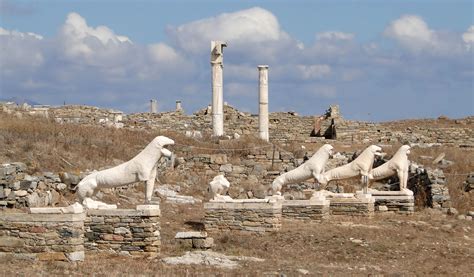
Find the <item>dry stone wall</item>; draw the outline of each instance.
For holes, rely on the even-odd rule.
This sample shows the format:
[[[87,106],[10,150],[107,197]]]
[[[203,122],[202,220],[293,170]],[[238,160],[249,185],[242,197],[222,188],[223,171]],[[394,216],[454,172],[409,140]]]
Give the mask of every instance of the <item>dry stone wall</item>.
[[[54,260],[73,261],[84,260],[84,223],[85,213],[73,214],[37,214],[15,213],[0,213],[0,257],[11,255],[18,258],[23,258],[45,260]]]
[[[140,205],[135,209],[88,210],[85,222],[85,248],[89,251],[104,251],[108,252],[113,251],[120,254],[155,256],[160,250],[161,243],[160,228],[160,210],[158,205]]]
[[[282,206],[282,214],[283,218],[302,220],[309,220],[320,221],[329,217],[329,206],[330,202],[326,200],[316,200],[311,199],[307,200],[287,200],[283,201]]]
[[[204,222],[206,230],[210,232],[224,230],[251,232],[272,232],[277,231],[281,228],[282,208],[282,201],[269,200],[263,199],[250,199],[246,200],[212,201],[204,204],[205,214]]]
[[[460,146],[474,147],[474,116],[454,121],[459,127],[440,127],[434,128],[419,124],[392,122],[376,123],[343,119],[338,105],[330,107],[323,115],[309,116],[300,116],[294,112],[277,112],[269,114],[269,124],[270,140],[285,143],[307,143],[323,141],[328,138],[347,143],[388,143],[392,142],[411,143],[439,143]],[[14,104],[0,103],[0,107],[2,111],[20,116],[27,115],[45,115],[59,122],[66,122],[82,124],[93,124],[117,127],[155,129],[194,134],[199,133],[212,133],[212,120],[210,107],[200,110],[191,115],[186,115],[182,110],[169,112],[155,113],[142,113],[126,115],[119,111],[94,107],[73,105],[54,107],[40,107],[18,106]],[[258,134],[258,115],[242,112],[226,104],[224,108],[224,130],[227,135]]]
[[[62,192],[67,190],[71,187],[62,182],[59,175],[51,172],[44,172],[37,176],[32,176],[26,173],[27,167],[24,163],[18,162],[5,164],[0,164],[0,208],[10,207],[8,208],[35,207],[53,206],[59,203]],[[70,185],[75,185],[79,180],[78,178],[76,183]]]

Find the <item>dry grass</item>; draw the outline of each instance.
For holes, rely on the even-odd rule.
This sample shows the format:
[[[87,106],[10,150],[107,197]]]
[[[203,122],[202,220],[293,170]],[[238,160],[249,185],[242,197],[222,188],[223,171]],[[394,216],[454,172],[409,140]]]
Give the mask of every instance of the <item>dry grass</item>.
[[[21,119],[2,113],[0,117],[0,163],[20,161],[27,164],[32,173],[49,170],[57,172],[64,171],[83,171],[87,169],[95,169],[116,164],[129,159],[135,155],[159,133],[151,130],[118,129],[95,126],[87,126],[75,124],[59,124],[45,119],[34,117],[29,117]],[[464,149],[448,146],[421,149],[414,147],[410,159],[427,167],[435,168],[431,160],[421,159],[421,156],[430,156],[434,158],[444,152],[447,159],[455,162],[455,164],[443,170],[446,175],[454,207],[463,212],[470,210],[474,207],[474,198],[473,193],[467,193],[462,190],[462,184],[466,178],[464,174],[474,171],[474,151],[470,149]],[[191,156],[201,154],[211,154],[222,153],[227,154],[231,163],[237,164],[251,152],[247,149],[258,148],[269,151],[273,149],[270,144],[252,136],[244,136],[236,140],[221,140],[213,137],[206,133],[202,139],[189,138],[181,134],[173,133],[164,133],[174,139],[177,145],[169,147],[180,156]],[[310,144],[305,144],[306,149],[302,149],[300,144],[290,143],[284,146],[277,144],[277,149],[282,149],[294,153],[296,158],[302,158],[306,151],[310,152],[318,149],[324,143]],[[212,176],[200,175],[192,176],[194,185],[185,192],[200,197],[206,197],[204,189]],[[164,183],[171,183],[175,184],[183,181],[191,176],[184,176],[177,171],[168,171],[159,178]],[[353,144],[349,145],[331,141],[337,152],[352,152],[363,149],[369,145],[362,144]],[[360,188],[347,181],[340,181],[346,192],[351,192]],[[384,146],[384,150],[389,156],[393,155],[400,145]],[[389,124],[404,126],[412,121],[402,121]],[[430,120],[426,122],[447,125],[446,121]],[[449,121],[452,127],[455,121]]]
[[[176,232],[187,230],[198,230],[203,216],[203,205],[179,206],[163,203],[161,225],[162,245],[160,257],[156,259],[134,259],[102,254],[87,254],[85,262],[74,264],[59,262],[25,262],[14,260],[0,260],[4,276],[54,275],[95,276],[258,276],[301,276],[297,269],[306,269],[313,275],[334,275],[338,276],[361,275],[437,275],[466,276],[474,271],[472,262],[474,242],[470,231],[474,227],[472,222],[443,217],[439,214],[426,210],[413,216],[387,215],[378,215],[374,218],[332,217],[324,223],[284,220],[282,230],[276,233],[252,234],[230,232],[214,233],[210,234],[215,240],[215,251],[229,255],[242,255],[263,258],[266,262],[241,262],[241,267],[233,270],[214,268],[203,266],[170,266],[162,264],[159,258],[182,255],[186,249],[180,248],[173,238]]]

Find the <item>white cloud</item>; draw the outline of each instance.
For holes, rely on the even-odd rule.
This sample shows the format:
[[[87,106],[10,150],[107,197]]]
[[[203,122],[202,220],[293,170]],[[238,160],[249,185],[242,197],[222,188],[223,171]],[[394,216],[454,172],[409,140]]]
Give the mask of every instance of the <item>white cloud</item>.
[[[322,78],[330,74],[331,72],[331,68],[330,66],[325,64],[320,64],[322,65],[297,65],[297,69],[298,69],[303,79],[317,79]]]
[[[7,30],[1,27],[0,28],[0,36],[9,36],[21,38],[25,38],[30,37],[35,39],[42,40],[43,38],[44,37],[40,35],[35,33],[30,32],[24,33],[20,32],[16,30]]]
[[[336,31],[327,31],[329,32],[324,32],[316,34],[316,39],[319,40],[352,40],[355,36],[355,35],[351,33],[347,33]]]
[[[473,49],[474,45],[474,25],[471,25],[466,32],[462,34],[462,38],[465,44],[467,49]]]
[[[176,61],[180,58],[178,54],[173,48],[169,46],[164,43],[156,43],[158,44],[153,44],[148,46],[148,49],[151,56],[154,61],[159,62],[171,63]]]
[[[89,57],[98,51],[99,51],[105,47],[110,48],[120,44],[126,43],[131,44],[131,40],[127,36],[116,35],[112,30],[105,26],[99,26],[95,28],[88,26],[86,20],[78,14],[73,12],[73,13],[68,14],[66,21],[62,27],[61,32],[61,38],[64,45],[64,51],[67,56],[72,57]]]
[[[277,18],[270,12],[264,9],[257,7],[230,13],[224,13],[217,16],[195,21],[176,27],[169,27],[168,32],[174,39],[179,47],[192,53],[201,53],[204,51],[209,51],[210,41],[215,40],[222,40],[227,42],[230,47],[243,44],[247,45],[269,41],[277,41],[287,39],[289,36],[281,30]]]
[[[403,46],[408,48],[414,51],[420,51],[434,46],[437,42],[437,38],[435,32],[429,28],[425,21],[421,17],[414,15],[405,15],[391,22],[389,26],[385,29],[384,34],[389,37],[396,40],[398,42]]]
[[[37,67],[43,64],[45,59],[41,47],[41,43],[43,39],[41,35],[29,32],[24,33],[14,30],[8,30],[0,27],[0,43],[1,47],[0,56],[0,69],[4,72],[10,72],[18,67]]]
[[[162,105],[161,110],[173,109],[175,99],[182,99],[188,113],[206,106],[211,100],[209,53],[210,40],[226,40],[229,45],[224,54],[224,99],[241,110],[257,111],[258,93],[258,64],[269,64],[271,110],[292,109],[307,115],[322,111],[332,102],[346,103],[348,117],[360,110],[360,101],[366,99],[374,107],[383,107],[389,101],[397,101],[399,92],[410,97],[430,92],[424,111],[414,104],[402,112],[413,114],[432,113],[433,103],[450,101],[456,95],[456,111],[468,110],[472,92],[472,51],[465,48],[473,42],[474,26],[469,27],[465,34],[433,30],[418,16],[405,16],[395,20],[385,30],[384,35],[398,42],[402,47],[387,48],[385,42],[377,39],[364,44],[357,43],[355,34],[334,30],[315,34],[315,42],[306,47],[284,31],[272,13],[260,7],[222,14],[167,29],[170,41],[158,41],[152,44],[132,43],[127,36],[105,26],[89,26],[84,18],[76,13],[70,13],[56,36],[45,38],[37,34],[0,29],[0,78],[5,96],[22,96],[47,104],[57,104],[63,101],[124,109],[129,112],[146,110],[149,99],[156,98]],[[417,57],[403,54],[406,49]],[[449,96],[445,91],[454,91]]]

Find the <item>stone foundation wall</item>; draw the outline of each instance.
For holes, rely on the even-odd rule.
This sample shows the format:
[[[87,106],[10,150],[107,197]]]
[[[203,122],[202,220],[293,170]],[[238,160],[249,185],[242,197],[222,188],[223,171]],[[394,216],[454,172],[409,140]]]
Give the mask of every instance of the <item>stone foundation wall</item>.
[[[19,258],[24,258],[46,260],[81,261],[84,260],[84,224],[85,214],[37,214],[15,213],[0,213],[0,256],[12,255]]]
[[[452,121],[458,125],[454,127],[442,127],[432,128],[421,123],[411,124],[405,121],[376,123],[343,119],[338,109],[337,113],[327,111],[321,115],[311,116],[300,116],[294,112],[277,112],[269,114],[269,124],[270,140],[284,143],[323,142],[331,124],[335,124],[335,138],[339,141],[350,143],[387,143],[391,142],[410,143],[439,143],[474,147],[474,128],[472,128],[474,116]],[[205,108],[196,112],[192,115],[188,115],[181,111],[162,112],[154,114],[148,113],[141,113],[126,115],[119,111],[86,106],[30,107],[11,105],[0,103],[0,111],[10,114],[14,114],[20,117],[30,115],[48,116],[53,118],[60,123],[64,122],[81,124],[146,129],[158,129],[164,131],[177,131],[183,133],[197,131],[211,133],[211,108]],[[240,135],[258,134],[258,115],[242,112],[230,106],[224,105],[224,130],[226,134],[231,136],[236,133]],[[326,117],[319,124],[321,128],[319,134],[313,134],[316,117]],[[437,119],[424,121],[432,123]],[[318,135],[318,138],[311,135]]]
[[[310,199],[308,200],[285,200],[282,205],[282,216],[283,218],[303,220],[313,220],[320,221],[329,217],[329,206],[330,202],[326,200],[316,200]]]
[[[212,201],[204,204],[205,213],[204,224],[207,231],[229,230],[253,232],[272,232],[277,231],[281,228],[282,210],[282,201],[262,199],[247,199],[243,200],[233,200],[222,202]]]
[[[429,193],[428,197],[430,201],[431,206],[436,209],[444,210],[446,212],[451,206],[451,199],[449,194],[449,190],[446,183],[446,179],[444,174],[442,170],[438,169],[432,170],[427,168],[426,172],[429,180],[428,188]]]
[[[387,207],[386,211],[390,211],[395,212],[401,214],[414,214],[414,197],[412,192],[411,194],[401,191],[379,191],[375,192],[371,191],[372,196],[375,198],[375,206],[377,211],[383,212],[383,209],[378,209],[378,207],[383,206]]]
[[[24,163],[18,162],[10,163],[0,164],[0,208],[44,207],[49,206],[54,206],[59,203],[61,193],[68,191],[73,188],[72,184],[67,184],[63,183],[59,175],[51,172],[43,172],[42,174],[33,176],[26,173],[27,167]],[[77,176],[77,181],[74,185],[78,183],[80,179]]]
[[[334,197],[330,199],[330,214],[333,215],[359,216],[365,216],[370,217],[374,215],[374,205],[375,199],[371,197],[365,198],[356,198]]]
[[[135,210],[131,209],[87,210],[87,217],[84,224],[85,228],[85,248],[89,251],[104,251],[108,252],[113,251],[119,254],[141,255],[154,256],[159,253],[161,244],[160,227],[160,210],[158,205],[139,205]]]

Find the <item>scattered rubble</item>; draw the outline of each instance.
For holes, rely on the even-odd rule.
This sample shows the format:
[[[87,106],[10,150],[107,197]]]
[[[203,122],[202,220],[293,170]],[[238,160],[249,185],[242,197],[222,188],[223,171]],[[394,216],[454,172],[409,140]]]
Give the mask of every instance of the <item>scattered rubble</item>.
[[[260,258],[241,256],[229,256],[208,250],[209,251],[190,251],[186,252],[183,256],[179,257],[171,257],[163,258],[162,261],[167,264],[174,265],[203,265],[232,269],[239,267],[239,261],[262,262],[265,260]]]

